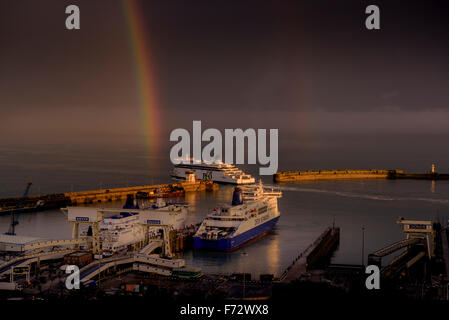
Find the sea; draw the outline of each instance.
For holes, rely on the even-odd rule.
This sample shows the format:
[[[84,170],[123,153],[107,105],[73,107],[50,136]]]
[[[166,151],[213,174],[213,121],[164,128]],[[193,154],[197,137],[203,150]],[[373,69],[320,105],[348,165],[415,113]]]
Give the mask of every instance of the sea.
[[[340,264],[361,264],[363,258],[366,263],[368,254],[387,245],[405,238],[397,219],[402,216],[407,219],[438,220],[445,225],[449,218],[449,181],[391,180],[382,179],[362,180],[341,180],[315,181],[281,184],[274,184],[271,176],[258,177],[258,166],[243,166],[244,170],[263,180],[265,185],[278,187],[284,194],[279,200],[280,219],[272,233],[251,244],[231,253],[188,251],[182,254],[188,265],[201,267],[204,273],[229,274],[236,272],[250,273],[256,278],[261,274],[273,274],[279,277],[296,257],[328,227],[334,225],[341,228],[340,243],[330,262]],[[169,174],[172,165],[166,157],[154,157],[135,149],[117,146],[112,153],[111,148],[60,146],[20,147],[14,146],[0,146],[0,198],[23,195],[28,180],[34,181],[30,193],[34,195],[106,188],[143,185],[172,182]],[[71,238],[71,227],[65,214],[60,209],[41,212],[20,214],[16,234],[51,239]],[[188,193],[182,200],[189,204],[189,213],[186,224],[201,222],[207,213],[217,206],[231,202],[233,187],[221,184],[216,192]],[[3,215],[0,219],[0,232],[7,231],[10,217]],[[105,207],[120,207],[122,203],[103,203],[95,205]]]

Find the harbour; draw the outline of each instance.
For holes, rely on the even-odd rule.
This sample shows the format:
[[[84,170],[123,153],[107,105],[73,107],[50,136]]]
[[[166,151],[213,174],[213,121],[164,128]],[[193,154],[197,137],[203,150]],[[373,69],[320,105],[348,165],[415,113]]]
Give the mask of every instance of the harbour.
[[[400,241],[402,234],[393,226],[398,214],[428,219],[440,216],[441,221],[445,221],[444,212],[448,209],[449,201],[438,196],[445,193],[448,186],[443,182],[435,187],[424,182],[414,184],[415,192],[422,195],[418,199],[410,196],[410,183],[405,180],[399,185],[388,179],[358,180],[306,182],[278,185],[283,194],[278,205],[282,215],[273,232],[255,242],[229,253],[209,252],[192,250],[192,236],[206,213],[217,204],[230,201],[234,187],[222,185],[217,192],[196,191],[166,200],[176,202],[185,201],[190,207],[187,222],[191,229],[181,233],[169,232],[170,249],[176,257],[183,260],[190,271],[204,274],[199,282],[187,282],[158,270],[156,266],[141,260],[139,253],[112,258],[104,257],[102,261],[92,260],[93,265],[85,270],[94,268],[93,273],[85,274],[85,283],[100,279],[100,286],[109,293],[124,294],[131,292],[142,294],[155,286],[171,288],[184,287],[196,290],[201,287],[200,292],[219,295],[223,295],[224,289],[228,298],[243,298],[243,281],[248,287],[246,298],[270,298],[277,281],[283,286],[285,279],[298,280],[323,279],[323,273],[340,274],[352,264],[359,273],[362,256],[360,250],[361,236],[354,239],[352,235],[361,233],[361,225],[365,226],[368,239],[365,244],[365,258],[384,244]],[[42,212],[22,213],[16,233],[31,236],[71,239],[72,227],[66,221],[67,217],[54,209]],[[74,243],[64,243],[65,248],[51,255],[44,253],[40,263],[44,269],[52,267],[44,261],[62,261],[66,255],[75,253],[70,248]],[[325,251],[319,255],[327,256],[328,260],[318,268],[319,272],[305,266],[312,265],[310,256],[317,244]],[[81,203],[86,209],[104,205],[120,212],[123,201],[112,200],[103,202]],[[322,241],[323,235],[329,233],[329,226],[334,223],[338,226],[338,246]],[[316,201],[323,198],[334,206],[327,208],[317,208]],[[360,215],[360,207],[377,217],[371,221],[369,216]],[[40,225],[34,223],[47,216],[53,222]],[[55,224],[55,217],[61,222],[57,230],[50,230],[47,226]],[[3,215],[0,224],[5,229],[8,222],[7,216]],[[298,213],[296,202],[301,200],[302,206]],[[294,270],[287,279],[285,275],[286,270]],[[146,248],[146,244],[141,244],[136,252]],[[161,250],[157,243],[152,250]],[[34,257],[31,263],[36,265],[37,261]],[[52,247],[58,243],[49,243]],[[82,244],[82,237],[77,244]],[[31,291],[36,295],[36,288]],[[49,292],[56,292],[54,287]],[[118,276],[121,280],[117,283]]]

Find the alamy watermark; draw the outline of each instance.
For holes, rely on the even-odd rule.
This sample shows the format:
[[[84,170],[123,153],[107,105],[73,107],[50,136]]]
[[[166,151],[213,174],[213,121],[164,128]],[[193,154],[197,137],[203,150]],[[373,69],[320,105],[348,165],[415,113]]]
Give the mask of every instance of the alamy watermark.
[[[66,288],[70,290],[75,289],[80,289],[80,271],[77,265],[67,265],[65,272],[70,275],[66,278],[65,286],[66,284]]]
[[[217,129],[209,128],[202,132],[201,121],[193,121],[192,139],[190,133],[186,129],[180,128],[173,130],[170,135],[170,141],[179,142],[171,148],[170,157],[172,164],[191,163],[192,159],[196,161],[202,161],[208,163],[219,163],[223,162],[231,164],[245,164],[245,140],[246,142],[248,164],[259,164],[265,166],[259,168],[259,175],[271,175],[277,172],[278,166],[278,129],[269,129],[269,152],[267,155],[267,129],[254,129],[250,128],[245,130],[239,129],[224,129],[224,158],[223,155],[223,137],[221,132]],[[209,143],[202,148],[203,142],[209,142]],[[191,142],[193,142],[193,147],[191,151]],[[235,151],[235,163],[234,160],[234,149]]]
[[[368,290],[376,289],[380,289],[380,270],[378,266],[376,265],[368,265],[365,270],[365,274],[369,274],[365,282],[365,285]]]

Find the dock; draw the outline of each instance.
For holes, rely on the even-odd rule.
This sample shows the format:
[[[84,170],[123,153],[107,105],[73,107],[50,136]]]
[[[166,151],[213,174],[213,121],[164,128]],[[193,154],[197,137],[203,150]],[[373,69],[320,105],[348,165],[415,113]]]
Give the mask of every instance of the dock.
[[[9,214],[12,212],[35,212],[75,205],[119,201],[125,200],[129,194],[139,198],[145,198],[150,199],[160,197],[168,198],[171,197],[181,197],[185,195],[185,192],[210,191],[218,189],[218,185],[211,181],[201,180],[185,181],[175,183],[114,188],[72,192],[53,194],[49,194],[38,196],[17,197],[13,198],[0,199],[0,214]]]
[[[329,227],[310,245],[301,253],[298,256],[288,268],[284,272],[280,277],[280,281],[288,283],[297,280],[309,270],[321,264],[324,259],[328,258],[335,249],[339,242],[340,230],[338,227]]]

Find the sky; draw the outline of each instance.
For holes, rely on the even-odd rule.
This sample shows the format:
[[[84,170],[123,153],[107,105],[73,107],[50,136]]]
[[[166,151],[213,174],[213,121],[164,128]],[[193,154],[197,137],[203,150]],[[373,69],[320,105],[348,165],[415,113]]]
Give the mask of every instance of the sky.
[[[145,112],[139,99],[139,65],[136,61],[125,1],[0,0],[0,145],[35,146],[54,144],[95,145],[133,144],[151,150],[150,144],[169,145],[169,132],[178,127],[191,129],[193,120],[202,120],[204,128],[278,128],[282,154],[293,148],[315,154],[311,159],[326,157],[339,146],[357,159],[357,154],[377,147],[383,155],[395,157],[394,164],[418,154],[424,168],[432,158],[449,168],[449,156],[445,150],[449,133],[449,41],[449,5],[447,1],[267,1],[223,0],[131,1],[138,13],[146,60],[150,61],[145,71],[151,76],[151,88],[142,87],[152,92],[151,107]],[[70,4],[78,4],[81,14],[81,30],[65,30],[65,7]],[[381,30],[365,29],[365,7],[375,3],[380,7]],[[335,163],[343,163],[340,154],[335,156]]]

